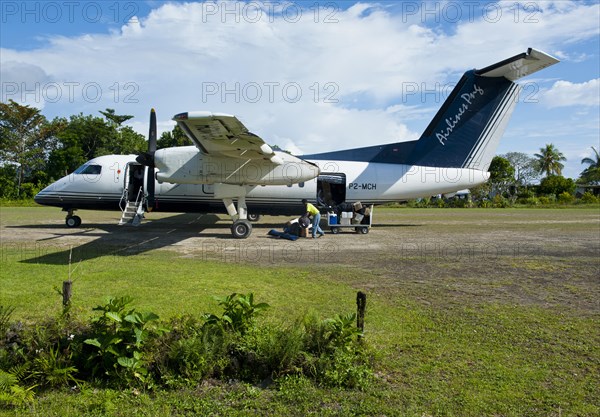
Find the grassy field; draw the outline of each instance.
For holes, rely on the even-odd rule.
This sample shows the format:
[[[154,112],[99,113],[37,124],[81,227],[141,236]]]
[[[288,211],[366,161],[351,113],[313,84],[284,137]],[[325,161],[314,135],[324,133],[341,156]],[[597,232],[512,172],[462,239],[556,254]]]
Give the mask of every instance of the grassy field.
[[[215,312],[217,307],[211,296],[250,291],[272,306],[264,320],[293,320],[312,309],[322,316],[355,311],[355,291],[362,290],[368,294],[366,338],[376,352],[375,379],[364,391],[318,387],[303,379],[287,378],[265,389],[233,381],[212,381],[193,390],[126,391],[98,390],[83,386],[77,393],[68,389],[39,393],[30,408],[0,411],[2,415],[77,416],[253,415],[314,416],[600,416],[600,305],[600,211],[597,207],[570,209],[378,209],[374,230],[364,237],[348,233],[294,243],[265,239],[266,230],[282,223],[284,218],[264,218],[244,246],[228,238],[228,223],[212,217],[153,215],[140,232],[115,228],[116,213],[83,212],[84,228],[79,231],[62,229],[63,217],[54,209],[1,207],[0,305],[15,305],[15,319],[31,321],[59,313],[61,297],[54,291],[69,274],[68,254],[73,247],[74,310],[85,317],[107,296],[131,295],[141,310],[157,312],[163,319],[183,313]]]

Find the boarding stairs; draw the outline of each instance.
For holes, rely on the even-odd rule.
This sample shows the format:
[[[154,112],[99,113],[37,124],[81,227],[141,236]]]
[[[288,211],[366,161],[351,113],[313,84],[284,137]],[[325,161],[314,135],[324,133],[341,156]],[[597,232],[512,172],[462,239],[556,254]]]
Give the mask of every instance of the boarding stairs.
[[[121,225],[139,226],[141,222],[144,217],[144,202],[145,198],[143,194],[143,190],[140,188],[136,197],[135,201],[129,201],[126,189],[121,200],[122,217],[117,225],[123,226]],[[126,202],[125,207],[122,206],[122,202]]]

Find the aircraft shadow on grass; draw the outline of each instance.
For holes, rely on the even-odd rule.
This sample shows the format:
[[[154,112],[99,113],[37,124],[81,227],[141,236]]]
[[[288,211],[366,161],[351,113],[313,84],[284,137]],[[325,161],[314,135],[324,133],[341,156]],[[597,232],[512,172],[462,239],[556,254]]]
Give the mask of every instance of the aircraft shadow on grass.
[[[59,240],[65,237],[98,237],[92,241],[66,249],[57,251],[52,245],[39,245],[34,257],[21,260],[21,263],[59,265],[68,265],[70,257],[73,264],[105,256],[134,256],[152,250],[168,247],[190,238],[206,237],[230,239],[230,235],[226,233],[201,233],[207,229],[229,229],[229,223],[217,224],[221,219],[215,215],[205,215],[181,214],[176,216],[155,220],[136,228],[102,224],[85,224],[80,232],[74,234],[71,229],[62,233],[56,231],[55,236],[37,240],[36,244],[42,244],[55,240],[61,249],[67,245]],[[65,229],[65,226],[32,225],[12,226],[17,229],[22,228]]]
[[[187,213],[150,221],[136,228],[120,226],[102,223],[94,224],[85,224],[79,232],[73,233],[72,229],[65,230],[65,225],[31,225],[11,226],[7,228],[22,229],[57,229],[53,236],[36,240],[36,249],[31,256],[19,262],[33,264],[66,265],[70,262],[76,263],[106,256],[134,256],[151,250],[169,247],[190,238],[212,238],[233,240],[229,233],[206,233],[206,229],[221,229],[228,231],[231,225],[226,220],[219,224],[220,218],[216,215],[198,215]],[[59,241],[66,237],[77,237],[96,238],[89,242],[58,251],[47,242],[56,242],[61,249],[67,246]],[[254,227],[265,231],[265,235],[271,229],[282,230],[285,220],[281,222],[258,223]],[[382,227],[415,227],[421,225],[397,224],[377,224]]]

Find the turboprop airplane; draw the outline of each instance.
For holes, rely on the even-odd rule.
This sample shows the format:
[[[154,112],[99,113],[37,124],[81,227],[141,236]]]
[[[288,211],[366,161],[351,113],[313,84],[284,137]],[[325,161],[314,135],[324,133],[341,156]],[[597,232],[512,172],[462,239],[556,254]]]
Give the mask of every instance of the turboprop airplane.
[[[525,52],[479,70],[470,70],[465,73],[419,139],[415,140],[325,153],[296,156],[274,150],[262,139],[248,130],[235,116],[205,112],[191,112],[176,114],[173,118],[195,145],[156,150],[156,113],[151,111],[148,151],[139,155],[110,155],[94,158],[41,191],[34,197],[38,204],[60,207],[67,212],[66,225],[74,228],[81,224],[81,218],[73,214],[76,209],[122,210],[121,224],[139,225],[146,211],[176,212],[228,213],[234,221],[230,231],[235,238],[247,238],[252,230],[251,221],[261,214],[300,214],[302,198],[325,205],[359,201],[370,204],[381,204],[453,192],[484,183],[489,177],[488,169],[498,144],[518,100],[519,87],[514,81],[559,62],[555,57],[530,48]]]

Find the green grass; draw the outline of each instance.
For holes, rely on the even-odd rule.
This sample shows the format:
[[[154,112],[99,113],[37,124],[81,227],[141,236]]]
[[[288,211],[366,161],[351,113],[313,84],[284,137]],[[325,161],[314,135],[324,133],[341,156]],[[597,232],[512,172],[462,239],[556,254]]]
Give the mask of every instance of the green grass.
[[[117,391],[83,386],[79,391],[59,390],[38,393],[34,404],[22,409],[0,410],[0,416],[165,416],[219,415],[226,416],[360,416],[600,416],[600,343],[598,299],[599,245],[597,209],[516,209],[378,210],[380,227],[413,226],[400,228],[403,240],[437,238],[469,242],[513,232],[530,239],[526,256],[514,256],[513,249],[493,256],[438,254],[430,247],[424,252],[402,254],[389,249],[370,253],[369,262],[349,261],[322,265],[215,261],[199,254],[186,254],[167,248],[126,255],[111,255],[112,247],[82,262],[74,273],[74,305],[77,315],[91,315],[91,308],[101,303],[105,296],[132,295],[139,310],[156,312],[164,318],[183,313],[197,314],[219,310],[210,296],[253,291],[257,301],[271,304],[266,320],[293,320],[310,309],[323,316],[354,311],[356,290],[368,291],[366,338],[376,351],[376,380],[363,391],[324,388],[296,378],[285,379],[265,389],[233,381],[211,381],[196,388],[142,392],[134,390]],[[52,290],[67,278],[66,249],[46,242],[7,243],[3,235],[0,278],[0,305],[15,305],[15,319],[31,321],[60,312],[60,296]],[[2,209],[2,234],[13,230],[5,226],[13,224],[39,224],[62,217],[45,209]],[[114,214],[87,212],[84,220],[102,222]],[[586,250],[572,247],[579,241],[589,242]],[[374,243],[378,236],[375,230],[368,237]]]

